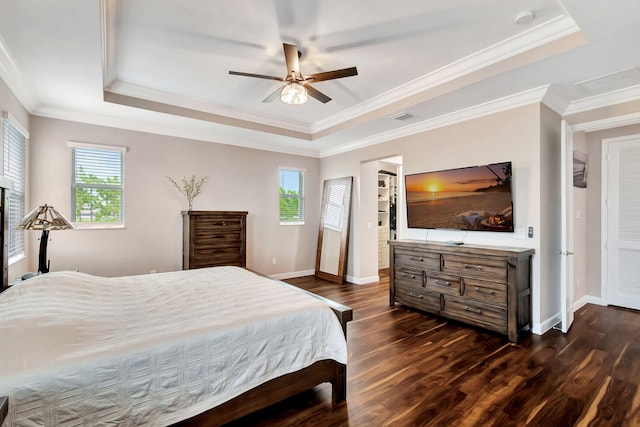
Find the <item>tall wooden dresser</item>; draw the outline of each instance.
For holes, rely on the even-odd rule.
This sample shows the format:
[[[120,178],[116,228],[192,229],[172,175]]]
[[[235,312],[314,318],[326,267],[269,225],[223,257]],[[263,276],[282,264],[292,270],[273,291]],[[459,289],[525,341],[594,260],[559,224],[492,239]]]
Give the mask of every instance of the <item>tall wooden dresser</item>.
[[[183,270],[226,265],[246,267],[246,219],[248,212],[244,211],[192,211],[182,211],[183,221]]]
[[[528,249],[465,244],[458,246],[435,242],[397,240],[390,242],[390,305],[397,303],[495,331],[507,335],[510,341],[516,342],[520,333],[531,331],[531,261],[534,250]]]

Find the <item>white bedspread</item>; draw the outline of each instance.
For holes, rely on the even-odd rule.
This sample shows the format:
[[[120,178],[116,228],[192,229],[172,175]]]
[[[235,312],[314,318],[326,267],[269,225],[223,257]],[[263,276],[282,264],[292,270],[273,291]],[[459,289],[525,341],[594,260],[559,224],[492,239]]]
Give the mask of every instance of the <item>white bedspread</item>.
[[[345,364],[347,357],[346,344],[340,324],[330,308],[315,298],[237,267],[217,267],[151,275],[105,278],[74,272],[57,272],[35,277],[0,294],[0,395],[9,395],[10,411],[5,426],[117,425],[121,426],[164,425],[198,414],[273,378],[299,370],[323,359],[332,359]]]

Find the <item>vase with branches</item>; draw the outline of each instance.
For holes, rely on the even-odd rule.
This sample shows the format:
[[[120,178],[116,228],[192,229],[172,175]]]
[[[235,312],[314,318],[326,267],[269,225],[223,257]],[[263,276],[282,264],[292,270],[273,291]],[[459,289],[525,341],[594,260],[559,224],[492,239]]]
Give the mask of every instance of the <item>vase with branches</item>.
[[[201,193],[203,184],[206,182],[209,177],[207,176],[198,179],[194,174],[188,179],[184,176],[179,184],[169,176],[165,176],[171,184],[183,195],[184,195],[188,202],[188,210],[192,210],[193,200]]]

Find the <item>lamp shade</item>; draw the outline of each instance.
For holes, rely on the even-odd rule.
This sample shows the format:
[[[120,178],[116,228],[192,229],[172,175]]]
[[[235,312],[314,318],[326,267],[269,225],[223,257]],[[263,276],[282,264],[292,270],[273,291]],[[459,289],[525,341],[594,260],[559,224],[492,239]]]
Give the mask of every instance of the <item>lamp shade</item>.
[[[61,214],[53,207],[46,204],[33,210],[25,216],[17,226],[19,229],[34,230],[65,230],[74,228],[72,224]]]
[[[297,105],[306,103],[309,99],[307,92],[304,86],[294,82],[292,82],[284,87],[281,92],[280,99],[283,103]]]

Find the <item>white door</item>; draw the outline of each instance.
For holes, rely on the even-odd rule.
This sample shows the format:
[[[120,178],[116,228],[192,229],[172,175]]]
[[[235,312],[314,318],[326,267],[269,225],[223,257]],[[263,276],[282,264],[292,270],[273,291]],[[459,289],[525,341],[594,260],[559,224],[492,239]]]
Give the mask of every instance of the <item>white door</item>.
[[[573,322],[574,273],[574,259],[573,255],[574,249],[573,189],[573,134],[570,126],[563,120],[561,124],[561,181],[563,188],[561,192],[561,220],[562,224],[561,237],[561,248],[558,254],[561,258],[561,309],[562,313],[561,320],[561,329],[563,333],[567,333]]]
[[[607,176],[606,222],[607,228],[606,244],[607,272],[607,287],[606,302],[610,304],[635,309],[640,309],[640,134],[629,137],[612,139],[607,145],[608,154],[606,158]]]

